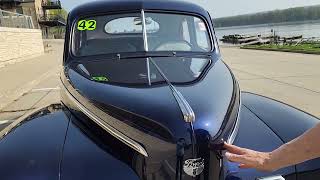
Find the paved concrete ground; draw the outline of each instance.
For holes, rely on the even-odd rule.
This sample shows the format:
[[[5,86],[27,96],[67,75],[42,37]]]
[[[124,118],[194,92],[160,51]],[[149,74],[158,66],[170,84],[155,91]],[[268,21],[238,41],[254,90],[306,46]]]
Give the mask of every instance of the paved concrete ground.
[[[225,61],[232,69],[240,83],[241,88],[242,90],[264,95],[287,103],[312,114],[320,118],[320,55],[311,55],[290,53],[250,50],[244,50],[236,48],[226,48],[221,49]]]
[[[320,117],[320,56],[277,52],[247,50],[243,50],[236,48],[230,48],[225,47],[221,48],[224,60],[232,69],[240,83],[242,90],[261,94],[287,103],[297,107],[319,117]],[[13,64],[0,69],[0,130],[14,120],[31,110],[50,103],[56,103],[60,101],[59,90],[59,73],[61,66],[63,43],[59,42],[51,42],[52,51],[41,56]]]
[[[25,60],[24,61],[9,65],[0,69],[0,80],[1,84],[0,89],[0,129],[1,129],[30,110],[34,109],[47,104],[59,102],[59,73],[61,66],[63,47],[62,41],[58,42],[51,42],[50,45],[49,52],[41,56]]]

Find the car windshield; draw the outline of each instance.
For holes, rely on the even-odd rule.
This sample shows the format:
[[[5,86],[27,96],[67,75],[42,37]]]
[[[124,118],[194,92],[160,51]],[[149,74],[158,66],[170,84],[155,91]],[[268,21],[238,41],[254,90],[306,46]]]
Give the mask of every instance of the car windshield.
[[[153,51],[157,52],[162,51],[173,51],[196,52],[209,52],[212,48],[207,26],[205,22],[200,18],[195,16],[178,14],[143,12],[137,13],[118,14],[102,16],[95,16],[79,19],[74,28],[73,38],[73,54],[77,56],[87,56],[115,53],[134,52]]]
[[[92,80],[105,83],[111,83],[122,84],[126,86],[134,85],[144,86],[148,85],[148,81],[150,81],[151,85],[162,83],[166,81],[159,72],[155,64],[162,70],[162,72],[166,77],[169,82],[174,83],[180,84],[189,83],[194,81],[196,82],[201,76],[210,62],[210,59],[202,58],[169,57],[159,57],[155,58],[151,58],[154,63],[147,64],[147,58],[136,58],[128,60],[106,60],[84,61],[79,64],[79,62],[75,63],[78,70]],[[149,65],[149,71],[147,70]]]

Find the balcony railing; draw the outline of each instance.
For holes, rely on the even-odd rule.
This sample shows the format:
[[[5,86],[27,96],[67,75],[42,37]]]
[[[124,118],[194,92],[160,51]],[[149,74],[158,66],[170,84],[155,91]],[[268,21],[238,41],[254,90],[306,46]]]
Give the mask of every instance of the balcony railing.
[[[23,0],[0,0],[0,4],[18,4],[23,2]]]
[[[60,0],[42,0],[42,7],[46,9],[62,9],[61,3]]]
[[[39,22],[40,24],[53,27],[54,26],[65,26],[66,22],[65,18],[59,15],[55,14],[46,14],[45,16],[43,15],[42,14],[39,18]]]
[[[14,13],[2,10],[0,10],[0,27],[5,27],[20,28],[24,28],[33,29],[34,27],[33,23],[32,18],[31,16],[21,15],[23,14]]]

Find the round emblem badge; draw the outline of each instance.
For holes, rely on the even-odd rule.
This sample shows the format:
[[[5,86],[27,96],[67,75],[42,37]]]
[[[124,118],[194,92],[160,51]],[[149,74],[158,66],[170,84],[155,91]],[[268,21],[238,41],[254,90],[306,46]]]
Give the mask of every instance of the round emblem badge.
[[[194,177],[200,174],[201,174],[204,169],[204,159],[199,158],[197,159],[189,159],[184,162],[184,167],[183,165],[184,172],[190,176]]]

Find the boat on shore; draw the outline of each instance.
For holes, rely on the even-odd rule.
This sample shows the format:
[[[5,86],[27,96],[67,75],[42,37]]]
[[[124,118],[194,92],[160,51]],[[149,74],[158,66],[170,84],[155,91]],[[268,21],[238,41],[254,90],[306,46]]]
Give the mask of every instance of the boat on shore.
[[[276,35],[243,35],[236,34],[232,35],[228,35],[222,37],[224,38],[220,39],[220,41],[226,44],[243,45],[254,45],[265,44],[269,44],[273,42],[278,43],[288,43],[286,42],[294,43],[300,41],[303,37],[302,35],[285,37],[281,37]]]

